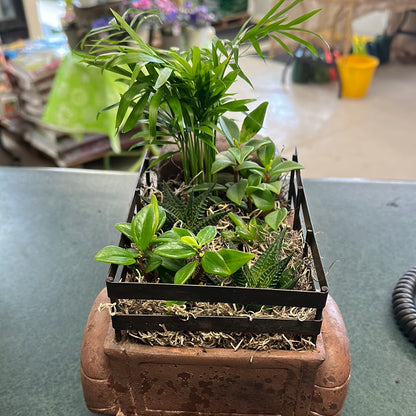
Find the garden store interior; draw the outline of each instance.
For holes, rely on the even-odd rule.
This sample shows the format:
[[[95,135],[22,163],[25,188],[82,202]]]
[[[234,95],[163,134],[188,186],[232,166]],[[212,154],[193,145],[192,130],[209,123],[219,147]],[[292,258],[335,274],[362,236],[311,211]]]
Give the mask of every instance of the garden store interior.
[[[253,83],[254,88],[250,89],[244,82],[237,82],[235,91],[270,103],[262,135],[271,137],[286,156],[290,157],[296,145],[302,162],[307,168],[304,172],[304,177],[357,177],[361,178],[411,180],[416,179],[416,172],[413,165],[414,143],[413,126],[414,100],[416,93],[415,48],[415,36],[397,35],[393,43],[408,54],[408,59],[398,60],[391,52],[390,61],[377,67],[366,97],[359,99],[338,98],[338,81],[323,83],[294,83],[291,78],[292,65],[288,68],[286,76],[282,77],[286,64],[277,59],[266,58],[264,63],[257,58],[248,56],[243,59],[243,66]],[[396,9],[403,15],[403,10],[411,7],[405,1],[367,2],[364,11],[359,8],[361,2],[356,1],[359,14],[352,22],[352,33],[371,39],[387,31],[394,33],[401,19],[391,17]],[[35,138],[21,140],[22,133],[12,141],[8,139],[6,130],[3,142],[18,157],[22,166],[68,166],[100,169],[109,165],[100,158],[85,163],[71,164],[78,162],[61,160],[51,148],[45,150],[41,142],[41,151],[36,151]],[[56,34],[62,31],[61,19],[65,12],[65,2],[52,0],[30,2],[32,9],[36,3],[38,14],[37,22],[32,11],[28,20],[34,34],[57,38]],[[327,7],[333,15],[344,10],[344,15],[336,25],[343,38],[347,2],[338,2],[315,1],[307,0],[304,8]],[[110,168],[118,170],[134,168],[135,157],[111,157]],[[221,37],[229,35],[227,28],[236,29],[236,22],[230,19],[216,29]],[[255,16],[267,8],[267,0],[248,5]],[[12,157],[0,151],[0,164],[6,166],[15,163]],[[413,30],[416,13],[409,13],[406,29]],[[368,11],[370,2],[375,11]],[[267,42],[264,46],[267,54],[268,47]],[[334,2],[340,7],[334,9]]]
[[[105,287],[108,266],[93,260],[98,250],[109,244],[117,244],[121,234],[113,225],[125,220],[137,181],[140,153],[127,151],[131,144],[129,137],[123,138],[121,154],[110,148],[111,125],[106,117],[97,119],[96,112],[117,96],[111,80],[99,78],[72,58],[68,45],[68,28],[78,24],[68,0],[0,0],[0,34],[7,64],[2,60],[0,87],[1,108],[0,119],[0,270],[0,310],[2,317],[0,328],[0,399],[2,412],[10,416],[54,416],[59,415],[94,416],[85,406],[80,377],[80,348],[89,311],[98,293]],[[261,43],[264,61],[249,50],[241,63],[254,88],[239,80],[232,89],[240,97],[270,102],[261,135],[270,136],[288,159],[297,148],[310,213],[331,296],[336,300],[347,329],[351,353],[351,378],[342,416],[415,416],[416,367],[415,346],[397,325],[392,306],[392,294],[400,278],[415,268],[416,192],[415,144],[416,86],[416,5],[414,0],[305,0],[301,5],[307,10],[323,7],[322,16],[311,29],[320,31],[334,51],[378,56],[380,62],[363,97],[344,97],[334,64],[302,58],[295,42],[292,49],[299,52],[292,61],[269,41]],[[275,0],[212,0],[204,2],[216,16],[211,23],[220,39],[232,36],[247,17],[260,18]],[[73,8],[115,7],[119,1],[73,0]],[[22,56],[29,56],[30,68],[40,68],[40,87],[24,66]],[[69,131],[65,121],[75,122],[77,117],[81,120],[76,130]],[[341,416],[337,409],[326,409],[325,416]],[[68,91],[63,88],[70,78],[72,83]],[[85,113],[89,117],[94,127],[86,124]],[[155,43],[162,41],[159,33],[155,33]],[[195,411],[189,416],[209,416]],[[250,360],[257,366],[255,351]],[[149,407],[147,415],[158,415]],[[303,416],[322,416],[312,412]]]

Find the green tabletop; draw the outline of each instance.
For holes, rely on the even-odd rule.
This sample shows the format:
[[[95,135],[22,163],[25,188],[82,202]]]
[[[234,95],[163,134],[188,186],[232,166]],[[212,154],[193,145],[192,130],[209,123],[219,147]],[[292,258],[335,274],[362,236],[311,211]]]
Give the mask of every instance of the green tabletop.
[[[118,243],[118,234],[112,224],[125,220],[137,178],[135,174],[96,171],[52,169],[0,168],[0,302],[1,318],[0,353],[1,376],[0,413],[9,416],[65,416],[92,415],[84,406],[79,374],[79,352],[84,327],[92,302],[105,283],[106,265],[94,262],[93,256],[104,245]],[[352,378],[343,416],[416,416],[416,348],[402,334],[395,324],[391,309],[391,293],[398,279],[416,264],[416,182],[384,182],[349,180],[305,180],[306,191],[323,261],[328,274],[330,292],[339,305],[349,333],[352,358]]]

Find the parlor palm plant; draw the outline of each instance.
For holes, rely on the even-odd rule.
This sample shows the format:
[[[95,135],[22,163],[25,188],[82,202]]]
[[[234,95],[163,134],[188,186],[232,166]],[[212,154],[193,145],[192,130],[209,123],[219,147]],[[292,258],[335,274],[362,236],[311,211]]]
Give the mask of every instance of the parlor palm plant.
[[[260,57],[264,58],[259,41],[268,37],[278,42],[287,52],[291,53],[283,39],[287,38],[297,41],[316,53],[314,46],[296,35],[301,32],[320,36],[298,26],[320,11],[315,10],[291,20],[285,15],[304,0],[291,1],[281,0],[255,25],[248,21],[243,25],[233,40],[214,40],[210,48],[201,49],[197,47],[185,51],[157,49],[143,41],[136,32],[145,21],[156,18],[147,12],[139,14],[128,23],[127,17],[133,15],[130,9],[122,16],[113,11],[114,18],[107,27],[94,30],[84,41],[84,47],[88,46],[89,53],[82,55],[87,63],[118,74],[126,89],[119,102],[111,107],[117,107],[116,128],[125,133],[140,123],[146,127],[139,135],[147,139],[139,145],[167,143],[161,137],[171,137],[180,151],[185,183],[195,183],[214,182],[215,177],[212,168],[216,153],[216,134],[222,131],[219,122],[227,112],[247,112],[250,99],[236,99],[229,90],[238,77],[252,85],[240,66],[240,57],[251,45]],[[259,130],[261,126],[259,119],[252,119],[245,131]],[[97,31],[108,35],[97,39]],[[169,158],[173,153],[165,153],[162,158]],[[88,39],[95,39],[91,44]]]

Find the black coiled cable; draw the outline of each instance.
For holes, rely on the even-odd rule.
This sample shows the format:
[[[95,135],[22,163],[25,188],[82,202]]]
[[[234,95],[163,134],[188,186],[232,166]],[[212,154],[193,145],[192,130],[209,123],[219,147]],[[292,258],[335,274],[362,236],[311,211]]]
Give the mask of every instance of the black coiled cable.
[[[401,278],[399,280],[393,292],[392,300],[393,304],[393,309],[396,320],[401,330],[409,337],[410,341],[416,345],[416,308],[415,304],[416,288],[416,267],[409,271]]]

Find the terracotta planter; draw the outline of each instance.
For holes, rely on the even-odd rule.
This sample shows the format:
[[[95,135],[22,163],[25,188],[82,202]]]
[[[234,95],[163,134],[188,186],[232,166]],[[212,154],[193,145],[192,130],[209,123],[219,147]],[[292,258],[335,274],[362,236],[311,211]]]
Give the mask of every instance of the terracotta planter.
[[[86,404],[92,412],[120,416],[167,415],[234,415],[331,416],[340,416],[347,392],[350,375],[350,357],[348,339],[341,315],[333,299],[329,297],[325,310],[321,333],[317,339],[316,350],[306,352],[284,351],[255,352],[246,350],[154,347],[132,343],[127,339],[117,342],[107,313],[98,312],[98,304],[109,301],[104,289],[97,298],[91,310],[86,327],[81,350],[81,376]]]

